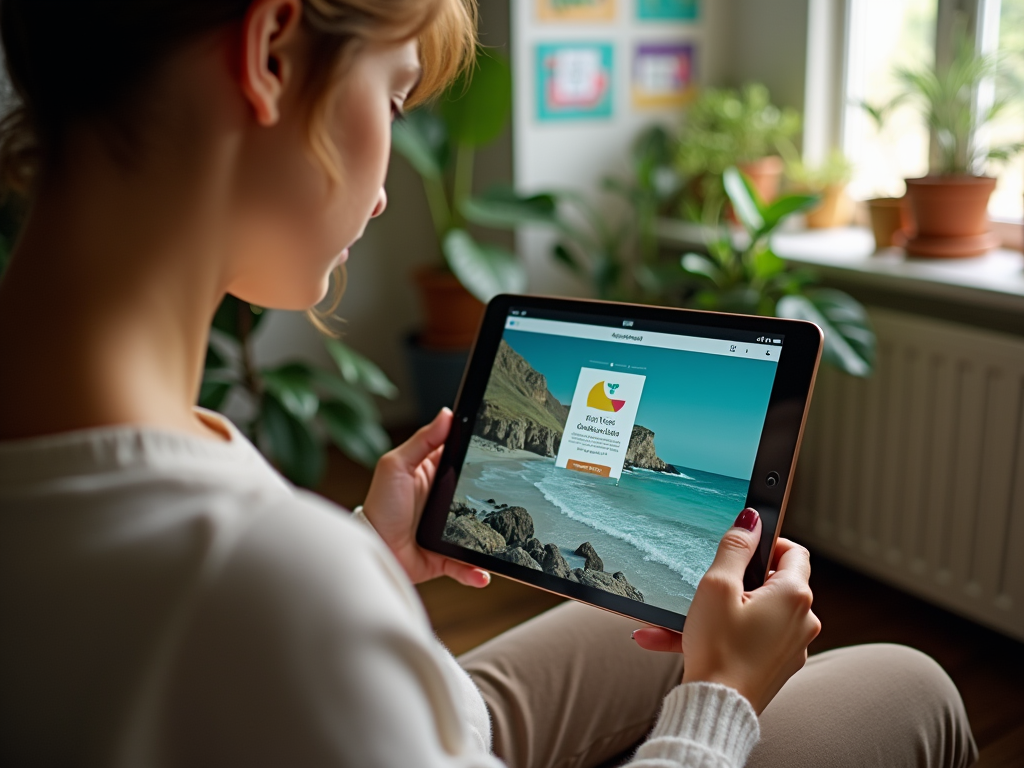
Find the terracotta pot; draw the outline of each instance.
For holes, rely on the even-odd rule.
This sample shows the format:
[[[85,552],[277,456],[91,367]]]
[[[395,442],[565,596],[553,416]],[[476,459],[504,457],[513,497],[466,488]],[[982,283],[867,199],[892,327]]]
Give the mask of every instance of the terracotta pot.
[[[930,176],[916,179],[906,179],[907,194],[916,225],[917,233],[906,242],[907,255],[928,258],[963,258],[980,256],[999,245],[1001,240],[990,231],[987,210],[988,202],[996,184],[996,179],[989,177],[961,176]]]
[[[427,349],[446,350],[463,350],[472,346],[486,306],[470,294],[451,272],[437,267],[427,267],[417,270],[414,274],[424,315],[424,329],[419,338],[420,345]]]
[[[905,241],[905,233],[909,231],[912,225],[909,212],[905,198],[890,198],[886,197],[867,200],[871,221],[871,225],[876,245],[876,251],[886,248]]]
[[[820,204],[806,214],[807,227],[812,229],[841,227],[847,225],[851,218],[852,212],[849,198],[845,194],[846,184],[831,184],[821,191],[822,199]]]
[[[746,163],[738,163],[736,167],[748,177],[758,194],[764,202],[771,202],[778,196],[784,168],[784,164],[781,158],[777,156],[770,156]]]

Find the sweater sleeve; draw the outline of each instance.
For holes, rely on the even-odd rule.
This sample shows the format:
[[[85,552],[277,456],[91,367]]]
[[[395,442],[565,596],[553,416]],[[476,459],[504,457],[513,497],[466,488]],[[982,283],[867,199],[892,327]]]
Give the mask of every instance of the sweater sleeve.
[[[744,765],[749,754],[759,737],[759,726],[755,712],[747,700],[735,690],[722,685],[707,683],[686,683],[672,690],[666,697],[658,720],[648,739],[638,750],[633,761],[628,764],[631,768],[739,768]]]

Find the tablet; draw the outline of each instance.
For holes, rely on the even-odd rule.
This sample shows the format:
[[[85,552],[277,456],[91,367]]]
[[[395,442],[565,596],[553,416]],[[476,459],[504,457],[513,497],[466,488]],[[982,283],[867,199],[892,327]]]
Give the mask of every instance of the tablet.
[[[763,522],[761,541],[744,578],[747,590],[764,583],[784,513],[822,345],[821,329],[808,322],[603,302],[503,295],[489,303],[455,408],[455,418],[418,531],[420,546],[504,576],[648,623],[680,631],[700,579],[711,564],[721,537],[745,506],[757,509]]]

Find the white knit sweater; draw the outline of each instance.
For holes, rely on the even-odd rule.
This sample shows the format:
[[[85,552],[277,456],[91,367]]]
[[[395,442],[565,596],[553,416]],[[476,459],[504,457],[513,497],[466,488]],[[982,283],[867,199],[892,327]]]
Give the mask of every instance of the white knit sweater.
[[[225,425],[233,437],[228,444],[152,429],[110,427],[0,444],[0,764],[103,766],[499,766],[490,752],[490,723],[480,692],[433,635],[417,594],[385,545],[371,530],[323,500],[289,487],[235,428]],[[758,721],[748,702],[731,689],[708,684],[680,685],[668,695],[656,727],[631,766],[741,766],[758,737]]]

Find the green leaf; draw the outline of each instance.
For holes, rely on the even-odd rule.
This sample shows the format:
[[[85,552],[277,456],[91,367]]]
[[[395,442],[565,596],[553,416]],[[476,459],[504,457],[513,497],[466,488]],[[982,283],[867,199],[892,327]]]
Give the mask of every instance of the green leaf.
[[[371,396],[367,394],[365,390],[348,382],[329,372],[318,369],[313,369],[314,383],[318,391],[322,393],[321,400],[340,400],[365,418],[377,421],[380,417],[379,411]]]
[[[766,206],[763,212],[764,224],[759,233],[762,236],[768,234],[786,218],[795,213],[811,209],[820,202],[822,196],[815,194],[793,194],[779,198]]]
[[[224,381],[210,381],[204,380],[201,385],[198,401],[198,406],[211,410],[219,411],[224,402],[234,385],[233,383]]]
[[[271,392],[267,390],[261,399],[260,420],[269,458],[274,461],[285,476],[297,485],[313,489],[320,481],[326,464],[324,447],[316,438],[307,424],[294,417],[287,407]]]
[[[485,145],[498,137],[507,125],[512,105],[512,82],[511,71],[507,61],[496,53],[480,49],[477,54],[476,65],[453,83],[438,102],[438,111],[444,120],[453,143],[474,147]]]
[[[875,353],[875,337],[862,306],[847,294],[835,289],[810,289],[806,295],[788,295],[779,300],[775,311],[778,316],[793,319],[807,320],[816,324],[822,329],[825,339],[823,357],[832,364],[851,375],[862,377],[869,376],[873,369]]]
[[[216,350],[212,344],[208,344],[204,365],[204,370],[220,369],[228,367],[227,361],[221,353]]]
[[[724,187],[738,219],[752,238],[766,225],[761,212],[761,206],[753,190],[745,176],[736,167],[732,166],[725,170],[723,177]]]
[[[372,468],[383,453],[391,448],[391,441],[387,434],[375,420],[368,419],[342,402],[329,401],[321,403],[319,414],[331,440],[346,454],[363,465]]]
[[[768,248],[761,248],[754,253],[751,264],[754,277],[763,281],[766,281],[782,272],[785,268],[785,262],[772,251]]]
[[[331,338],[325,338],[325,344],[329,353],[337,366],[345,382],[351,385],[362,387],[372,394],[389,399],[395,399],[398,395],[398,389],[383,371],[372,361],[356,352],[339,340]]]
[[[490,189],[482,195],[464,200],[459,208],[468,221],[484,226],[510,228],[531,224],[558,225],[557,210],[557,199],[553,194],[547,193],[530,196],[521,196],[513,189],[506,186],[498,186]]]
[[[264,309],[244,302],[228,293],[222,301],[215,313],[212,326],[236,341],[240,341],[244,330],[247,335],[254,332],[267,313]]]
[[[443,122],[436,116],[425,109],[418,109],[410,113],[403,119],[394,123],[392,127],[392,148],[406,159],[421,176],[438,181],[442,178],[447,160],[448,148],[447,130]]]
[[[497,246],[479,244],[463,229],[453,229],[445,237],[442,246],[448,265],[464,287],[478,299],[485,303],[500,293],[519,293],[526,289],[526,272],[515,255]]]
[[[261,370],[261,375],[266,391],[272,394],[281,405],[294,417],[303,421],[309,421],[316,414],[320,400],[313,388],[313,371],[309,366],[299,363],[290,363],[277,368]]]
[[[585,269],[567,247],[560,242],[555,244],[552,250],[552,255],[555,260],[566,266],[569,270],[578,275],[584,275]]]
[[[711,280],[716,285],[721,285],[724,281],[724,276],[719,266],[710,259],[705,256],[694,253],[687,253],[681,259],[681,265],[684,270],[691,274],[704,277]]]

